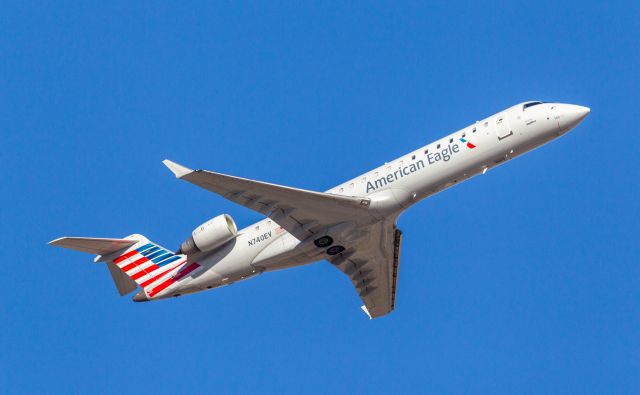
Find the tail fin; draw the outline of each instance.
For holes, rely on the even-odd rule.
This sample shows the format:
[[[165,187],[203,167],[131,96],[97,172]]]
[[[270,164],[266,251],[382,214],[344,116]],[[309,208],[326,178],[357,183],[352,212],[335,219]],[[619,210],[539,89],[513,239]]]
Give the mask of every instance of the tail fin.
[[[165,280],[186,262],[186,255],[177,255],[150,241],[142,235],[131,235],[124,239],[107,239],[66,237],[54,240],[48,244],[80,251],[99,254],[96,258],[96,262],[105,261],[120,295],[125,295],[132,292],[139,286],[145,291],[142,293],[152,297],[174,282]],[[148,300],[139,297],[133,300]]]

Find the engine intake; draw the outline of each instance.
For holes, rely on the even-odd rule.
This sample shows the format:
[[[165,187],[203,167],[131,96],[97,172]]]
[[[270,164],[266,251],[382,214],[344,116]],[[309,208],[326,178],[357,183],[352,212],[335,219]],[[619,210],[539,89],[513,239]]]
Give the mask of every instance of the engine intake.
[[[206,252],[211,251],[221,246],[237,236],[237,227],[231,216],[223,214],[210,219],[195,229],[194,229],[191,236],[182,243],[178,252],[184,254],[190,254],[198,252]]]

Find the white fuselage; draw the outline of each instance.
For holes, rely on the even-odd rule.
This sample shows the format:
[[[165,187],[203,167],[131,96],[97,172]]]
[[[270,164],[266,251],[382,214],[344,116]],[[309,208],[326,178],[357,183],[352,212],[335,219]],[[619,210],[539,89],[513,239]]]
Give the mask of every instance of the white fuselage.
[[[381,221],[395,221],[402,211],[419,201],[555,139],[570,130],[588,114],[589,108],[567,104],[530,102],[516,105],[455,132],[328,190],[330,194],[364,197],[371,199],[370,218],[356,226],[363,227]],[[170,293],[157,296],[161,298],[204,290],[232,283],[263,272],[311,263],[325,258],[324,251],[315,247],[307,240],[299,240],[281,228],[276,222],[267,218],[241,230],[235,239],[217,251],[196,258],[203,267],[199,276],[181,281]],[[339,235],[331,236],[340,240]]]

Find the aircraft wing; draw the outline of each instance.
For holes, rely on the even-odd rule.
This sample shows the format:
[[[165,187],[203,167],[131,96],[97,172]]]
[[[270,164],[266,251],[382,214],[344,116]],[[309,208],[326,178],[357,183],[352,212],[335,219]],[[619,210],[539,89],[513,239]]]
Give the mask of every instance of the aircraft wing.
[[[399,271],[399,260],[402,232],[396,228],[394,222],[380,222],[367,228],[367,235],[357,240],[342,253],[328,260],[337,268],[349,277],[364,303],[363,310],[372,318],[376,318],[392,312],[395,306],[398,275]]]
[[[298,239],[302,240],[325,228],[369,215],[368,210],[371,200],[364,198],[343,196],[311,191],[273,184],[202,170],[193,170],[168,160],[162,162],[179,178],[218,194],[225,198],[269,217]],[[395,227],[395,221],[383,221],[360,230],[361,236],[352,241],[343,252],[329,259],[335,266],[349,277],[364,303],[363,309],[372,319],[390,313],[395,306],[400,246],[402,232]]]
[[[294,188],[258,181],[202,170],[193,170],[168,160],[162,162],[179,178],[218,194],[225,198],[269,217],[290,233],[301,240],[328,226],[348,221],[360,217],[369,215],[368,211],[370,200],[365,198],[343,196]]]

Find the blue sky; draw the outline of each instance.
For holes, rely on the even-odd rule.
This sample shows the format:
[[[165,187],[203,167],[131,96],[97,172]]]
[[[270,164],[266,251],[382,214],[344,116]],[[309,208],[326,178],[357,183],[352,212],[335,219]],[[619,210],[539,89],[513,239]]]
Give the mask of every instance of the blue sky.
[[[2,180],[0,187],[3,274],[0,278],[0,388],[7,393],[182,393],[189,392],[252,393],[364,393],[414,392],[443,394],[640,393],[640,271],[638,267],[639,169],[639,2],[526,2],[503,3],[315,3],[239,4],[144,2],[63,3],[49,2],[4,2],[0,9],[0,113]],[[392,315],[369,322],[359,309],[360,301],[346,278],[325,262],[266,275],[222,289],[158,303],[136,304],[117,295],[106,269],[91,262],[92,256],[48,247],[45,242],[63,235],[119,237],[138,232],[173,250],[200,223],[220,213],[230,213],[241,227],[259,219],[259,215],[174,178],[160,162],[167,157],[190,166],[321,191],[509,106],[532,98],[591,106],[591,115],[573,132],[555,142],[419,204],[399,219],[404,235],[397,309]]]

